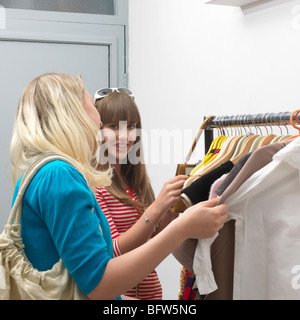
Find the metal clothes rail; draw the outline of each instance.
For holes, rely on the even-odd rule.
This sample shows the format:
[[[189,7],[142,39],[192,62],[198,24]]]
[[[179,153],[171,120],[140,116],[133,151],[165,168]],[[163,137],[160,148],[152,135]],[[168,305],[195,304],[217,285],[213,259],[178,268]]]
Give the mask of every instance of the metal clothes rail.
[[[278,113],[266,113],[252,114],[254,115],[249,114],[227,115],[220,116],[210,117],[206,124],[205,131],[205,152],[207,152],[213,140],[213,129],[222,129],[228,127],[251,127],[274,126],[283,126],[290,125],[290,119],[293,112],[282,112]],[[294,115],[294,120],[296,120],[296,115]],[[298,119],[300,122],[300,114]],[[204,118],[207,119],[207,117]]]

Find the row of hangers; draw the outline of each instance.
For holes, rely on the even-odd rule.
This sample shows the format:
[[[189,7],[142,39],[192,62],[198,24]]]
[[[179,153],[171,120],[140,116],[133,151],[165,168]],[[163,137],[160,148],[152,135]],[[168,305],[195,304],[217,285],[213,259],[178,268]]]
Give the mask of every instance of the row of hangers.
[[[191,183],[199,177],[204,175],[218,167],[222,164],[230,160],[235,165],[242,156],[259,148],[273,143],[286,141],[300,136],[300,127],[296,124],[300,125],[299,114],[300,114],[300,110],[295,110],[290,117],[289,124],[298,130],[298,135],[290,135],[287,128],[284,123],[287,133],[283,132],[280,126],[281,124],[279,120],[277,124],[281,133],[279,134],[274,134],[272,128],[271,124],[276,124],[273,122],[269,122],[266,118],[266,122],[258,124],[254,122],[255,123],[245,125],[241,122],[238,126],[226,126],[226,120],[218,127],[219,135],[212,142],[207,153],[198,165],[195,166],[190,173],[190,177],[185,183],[184,187],[188,187]],[[262,125],[266,131],[265,135],[260,128]],[[250,126],[255,128],[255,132],[252,132],[249,128]],[[267,129],[269,125],[271,129],[269,133]],[[228,134],[230,129],[232,134]],[[245,131],[244,135],[241,128]],[[212,115],[210,119],[214,118]],[[246,128],[250,130],[248,132]],[[234,130],[234,136],[232,133]]]

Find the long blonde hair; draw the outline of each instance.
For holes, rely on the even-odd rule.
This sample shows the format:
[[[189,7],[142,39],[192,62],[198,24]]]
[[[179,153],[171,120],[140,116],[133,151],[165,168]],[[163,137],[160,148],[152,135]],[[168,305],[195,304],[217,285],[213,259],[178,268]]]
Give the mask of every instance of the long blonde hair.
[[[101,185],[106,186],[110,185],[112,173],[110,168],[100,173],[97,169],[96,152],[98,147],[98,143],[96,137],[99,130],[84,110],[82,103],[83,103],[84,84],[80,76],[76,77],[67,74],[52,73],[42,75],[36,78],[29,83],[24,90],[20,99],[11,142],[10,149],[10,156],[12,164],[12,174],[13,188],[29,164],[42,154],[51,153],[55,153],[70,158],[84,176],[90,188]]]
[[[113,196],[123,203],[135,206],[141,212],[152,203],[155,199],[154,193],[152,188],[150,182],[143,159],[143,154],[142,141],[138,140],[142,137],[137,137],[135,143],[139,142],[139,148],[136,153],[136,156],[141,160],[136,164],[132,164],[127,156],[126,164],[121,164],[121,175],[124,177],[130,188],[132,188],[139,197],[139,201],[133,201],[132,199],[125,191],[122,187],[117,175],[115,173],[112,180],[112,185],[106,188]],[[137,129],[142,129],[140,113],[137,106],[133,99],[128,94],[115,91],[96,102],[96,107],[101,117],[101,121],[105,125],[113,123],[119,123],[119,121],[126,121],[129,123],[135,123]],[[104,165],[99,165],[101,170],[105,170],[108,168],[109,164]]]

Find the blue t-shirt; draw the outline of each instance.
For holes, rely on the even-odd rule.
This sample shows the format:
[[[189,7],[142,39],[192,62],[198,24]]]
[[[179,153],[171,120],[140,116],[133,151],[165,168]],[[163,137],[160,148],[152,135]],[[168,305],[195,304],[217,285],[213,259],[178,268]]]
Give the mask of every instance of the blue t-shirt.
[[[61,258],[68,271],[82,292],[86,295],[96,288],[102,277],[108,262],[113,256],[112,240],[109,225],[94,196],[81,173],[70,165],[62,161],[57,160],[49,163],[42,167],[37,173],[26,190],[23,200],[23,204],[21,220],[21,233],[25,247],[25,252],[30,262],[40,271],[49,270]],[[21,179],[17,183],[13,199],[14,203]]]

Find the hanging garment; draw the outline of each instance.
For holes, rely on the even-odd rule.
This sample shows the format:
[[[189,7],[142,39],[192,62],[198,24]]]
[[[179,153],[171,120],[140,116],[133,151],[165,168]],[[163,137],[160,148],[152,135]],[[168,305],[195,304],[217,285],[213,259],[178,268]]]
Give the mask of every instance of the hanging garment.
[[[220,184],[218,188],[216,188],[215,193],[219,196],[221,196],[228,187],[233,181],[238,174],[244,166],[252,154],[253,153],[248,153],[244,155],[243,155],[234,166],[227,176],[225,180]]]
[[[187,207],[202,201],[208,200],[209,196],[210,189],[215,180],[222,176],[224,174],[229,172],[233,167],[232,161],[227,161],[226,163],[217,168],[213,170],[209,173],[199,178],[190,185],[190,186],[183,190],[182,196],[188,195],[186,198],[182,198]],[[190,272],[194,274],[193,267],[193,258],[197,243],[197,239],[189,239],[184,242],[178,246],[179,247],[172,252],[173,256]]]
[[[226,223],[223,228],[219,231],[219,235],[212,244],[211,249],[212,269],[216,282],[218,285],[218,289],[207,296],[207,300],[227,300],[233,298],[234,256],[235,232],[235,221],[231,220]],[[236,176],[232,183],[228,187],[222,195],[220,199],[219,203],[225,203],[228,197],[232,194],[254,173],[272,161],[273,156],[290,142],[285,142],[266,146],[254,151],[241,170]]]
[[[273,161],[256,172],[246,181],[240,187],[237,191],[228,198],[226,202],[230,208],[228,212],[230,219],[235,219],[235,246],[233,299],[300,299],[300,290],[295,289],[292,284],[293,275],[292,271],[295,266],[299,265],[300,249],[300,215],[294,204],[299,199],[300,189],[300,137],[274,155]],[[201,259],[207,261],[211,256],[203,254]]]
[[[187,201],[188,206],[196,204],[202,201],[208,200],[209,196],[210,189],[212,184],[225,173],[229,173],[233,166],[232,161],[228,161],[223,164],[219,166],[219,167],[200,177],[192,183],[189,187],[185,188],[182,192],[183,201]]]
[[[229,174],[225,174],[222,176],[213,183],[210,190],[209,196],[209,200],[213,199],[218,197],[218,194],[216,192],[219,188],[224,182],[226,179],[228,175]]]
[[[222,195],[221,200],[220,198],[220,203],[224,203],[228,197],[234,193],[240,186],[244,182],[254,173],[272,161],[273,156],[283,148],[287,146],[291,141],[286,141],[288,142],[277,143],[265,146],[258,149],[254,151],[246,163],[246,164],[238,174],[232,182],[226,189]]]
[[[213,244],[211,249],[213,258],[213,269],[216,268],[216,277],[221,279],[220,280],[221,285],[218,286],[221,294],[214,299],[229,299],[232,294],[232,280],[233,258],[234,228],[234,222],[232,221],[225,224],[223,228],[219,232],[219,236]],[[267,164],[272,160],[273,155],[286,146],[289,142],[277,143],[255,150],[251,155],[246,164],[237,175],[230,186],[225,191],[220,200],[224,204],[229,195],[231,195],[245,181],[255,172]],[[194,270],[193,264],[195,252],[198,240],[194,239],[188,239],[180,244],[173,253],[173,255],[186,269],[195,274],[198,272]],[[224,283],[228,284],[224,290],[221,288]],[[219,267],[224,265],[224,260],[227,268]],[[225,294],[225,292],[229,292],[229,294]],[[211,290],[212,293],[215,290]]]

